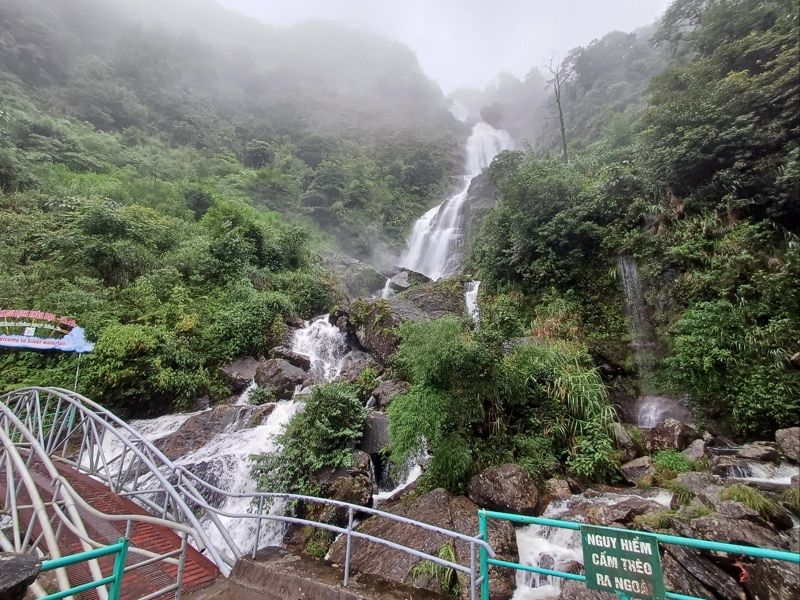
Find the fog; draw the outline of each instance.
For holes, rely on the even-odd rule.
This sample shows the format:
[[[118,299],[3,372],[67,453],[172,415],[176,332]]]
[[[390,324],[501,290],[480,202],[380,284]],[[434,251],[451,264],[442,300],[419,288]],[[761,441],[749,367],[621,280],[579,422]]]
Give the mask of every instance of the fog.
[[[272,24],[287,25],[310,19],[327,19],[385,35],[408,45],[415,51],[426,74],[438,82],[446,93],[463,86],[484,87],[502,70],[521,78],[533,67],[543,64],[553,54],[562,55],[574,47],[586,44],[613,30],[630,31],[653,22],[669,4],[669,0],[496,0],[492,2],[480,0],[219,0],[223,5]]]

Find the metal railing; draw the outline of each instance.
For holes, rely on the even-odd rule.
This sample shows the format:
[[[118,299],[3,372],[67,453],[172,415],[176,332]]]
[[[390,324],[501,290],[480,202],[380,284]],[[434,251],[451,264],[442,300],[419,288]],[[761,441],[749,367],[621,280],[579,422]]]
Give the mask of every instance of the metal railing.
[[[682,546],[691,548],[759,558],[765,558],[800,564],[800,553],[782,550],[764,548],[647,532],[661,543]],[[482,579],[481,600],[489,600],[489,582],[488,570],[491,565],[582,582],[586,583],[586,577],[583,575],[506,561],[499,560],[484,553],[481,548],[480,567]],[[479,528],[482,539],[487,540],[488,519],[507,521],[522,525],[536,525],[580,531],[583,524],[576,522],[491,511],[480,509],[479,514]],[[675,592],[666,591],[666,597],[673,600],[704,600]],[[623,599],[625,594],[620,594]]]
[[[122,538],[116,543],[92,550],[55,559],[42,561],[42,572],[66,567],[91,560],[110,555],[116,555],[113,567],[112,573],[108,576],[55,593],[44,596],[41,600],[58,600],[109,584],[108,600],[119,600],[122,584],[122,580],[129,542],[128,538]]]
[[[244,555],[254,556],[260,546],[263,523],[272,522],[309,526],[345,536],[343,580],[345,586],[349,584],[354,539],[385,546],[456,571],[468,579],[471,599],[476,600],[483,580],[479,570],[479,552],[493,558],[495,554],[486,540],[375,509],[324,498],[282,493],[259,492],[236,494],[212,485],[169,459],[148,440],[108,410],[84,397],[64,389],[33,387],[12,392],[0,397],[0,417],[6,422],[17,421],[16,426],[27,431],[26,435],[16,432],[17,446],[31,448],[92,477],[101,481],[117,494],[130,498],[148,510],[158,522],[181,532],[185,543],[188,537],[200,551],[206,551],[215,564],[225,573]],[[420,528],[467,545],[470,554],[457,562],[354,529],[359,515],[367,515]],[[269,512],[275,500],[296,501],[334,507],[347,513],[347,527]],[[241,549],[223,523],[223,519],[243,519],[256,521],[253,545]],[[213,498],[245,498],[250,500],[248,513],[230,512],[214,506]],[[83,510],[88,508],[60,474],[53,473],[52,478],[60,492]],[[118,515],[103,515],[106,519],[121,520]],[[177,585],[179,591],[182,574],[179,570]],[[14,501],[6,497],[6,507]]]

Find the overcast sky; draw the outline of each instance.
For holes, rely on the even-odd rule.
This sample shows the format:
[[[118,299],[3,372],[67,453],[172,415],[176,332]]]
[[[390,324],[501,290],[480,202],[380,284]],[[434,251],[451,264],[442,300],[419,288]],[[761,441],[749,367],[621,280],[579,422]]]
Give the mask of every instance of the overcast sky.
[[[542,65],[553,52],[562,55],[575,46],[583,45],[613,30],[629,31],[652,22],[665,10],[671,0],[219,0],[222,4],[272,24],[287,25],[311,18],[338,21],[363,29],[378,32],[405,43],[416,52],[424,70],[448,92],[460,86],[484,87],[498,72],[505,70],[521,78],[533,67]]]

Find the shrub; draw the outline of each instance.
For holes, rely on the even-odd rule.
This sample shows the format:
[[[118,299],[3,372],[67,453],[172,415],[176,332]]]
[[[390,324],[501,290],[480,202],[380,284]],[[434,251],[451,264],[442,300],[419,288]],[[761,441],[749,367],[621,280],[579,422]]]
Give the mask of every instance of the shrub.
[[[653,462],[658,473],[669,472],[675,474],[686,472],[693,470],[693,465],[691,461],[679,451],[673,450],[663,450],[656,452],[653,456]]]
[[[248,396],[248,400],[251,405],[260,405],[276,401],[276,392],[274,388],[270,386],[266,386],[262,387],[256,387],[255,389],[251,390]]]

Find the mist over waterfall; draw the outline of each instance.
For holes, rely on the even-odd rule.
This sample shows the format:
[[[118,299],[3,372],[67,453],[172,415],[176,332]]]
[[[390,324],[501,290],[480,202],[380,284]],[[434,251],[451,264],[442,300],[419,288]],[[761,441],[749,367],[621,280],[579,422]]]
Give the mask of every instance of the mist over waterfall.
[[[496,129],[482,120],[474,125],[466,146],[466,157],[463,176],[458,191],[440,204],[431,209],[416,221],[409,239],[406,252],[399,263],[406,268],[423,274],[435,280],[454,274],[460,265],[463,253],[463,242],[464,206],[472,179],[481,173],[501,151],[512,148],[514,144],[512,139],[506,131]]]

